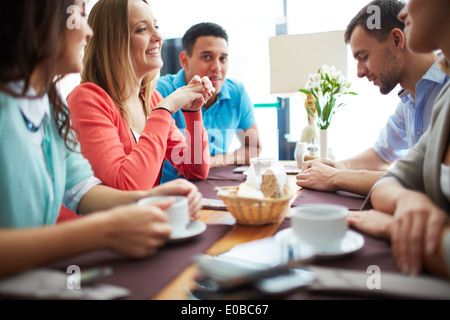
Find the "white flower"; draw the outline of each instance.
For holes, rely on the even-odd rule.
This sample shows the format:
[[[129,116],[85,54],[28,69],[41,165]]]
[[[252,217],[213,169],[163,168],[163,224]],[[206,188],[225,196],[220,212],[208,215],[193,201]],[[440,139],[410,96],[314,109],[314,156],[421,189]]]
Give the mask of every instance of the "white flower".
[[[320,82],[321,78],[320,74],[312,74],[314,75],[310,75],[310,79],[311,81],[316,83]]]
[[[337,71],[335,67],[334,66],[330,66],[332,67],[329,67],[329,69],[327,73],[328,73],[331,78],[336,78]]]
[[[319,69],[318,74],[310,74],[306,84],[306,89],[301,89],[299,90],[305,93],[312,93],[315,99],[315,107],[320,115],[317,119],[317,125],[322,129],[327,129],[330,124],[331,119],[337,108],[343,105],[343,103],[336,105],[336,99],[341,96],[347,94],[356,94],[349,91],[351,84],[347,81],[342,72],[337,70],[334,66],[329,66],[325,64]],[[328,108],[329,112],[323,113],[324,108]]]
[[[321,80],[320,75],[314,74],[316,75],[310,75],[310,76],[306,84],[305,89],[307,90],[316,89],[320,87],[321,85]]]
[[[325,64],[320,68],[320,72],[324,74],[328,74],[329,72],[330,67],[327,65]]]

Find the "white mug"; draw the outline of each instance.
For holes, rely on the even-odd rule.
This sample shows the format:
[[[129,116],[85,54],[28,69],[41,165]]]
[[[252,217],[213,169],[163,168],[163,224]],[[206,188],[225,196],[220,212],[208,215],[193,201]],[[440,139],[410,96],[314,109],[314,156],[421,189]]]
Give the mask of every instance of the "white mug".
[[[296,160],[298,169],[302,169],[303,164],[303,160],[307,150],[307,145],[309,145],[305,142],[297,142],[296,145],[294,153],[294,159]]]
[[[346,218],[348,212],[348,208],[336,205],[317,204],[297,206],[292,209],[291,226],[296,237],[303,243],[310,245],[317,251],[337,250],[339,249],[348,229],[348,224]]]
[[[178,196],[157,196],[141,199],[137,204],[143,204],[155,202],[160,201],[166,201],[174,197],[175,201],[166,211],[169,219],[169,222],[172,228],[172,232],[171,237],[179,236],[185,233],[190,220],[188,201],[186,197]]]

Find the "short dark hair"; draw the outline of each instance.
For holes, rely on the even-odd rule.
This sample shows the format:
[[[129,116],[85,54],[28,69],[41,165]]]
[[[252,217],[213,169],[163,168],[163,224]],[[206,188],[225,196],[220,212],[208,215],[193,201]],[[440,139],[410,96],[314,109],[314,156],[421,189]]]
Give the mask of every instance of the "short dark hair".
[[[195,43],[198,37],[205,36],[213,36],[217,37],[222,38],[228,43],[228,36],[226,31],[222,27],[217,24],[209,22],[203,22],[198,24],[197,24],[188,29],[184,36],[183,35],[182,42],[183,48],[187,53],[190,57],[192,55],[192,51]]]
[[[347,27],[344,37],[347,44],[350,42],[350,39],[354,30],[357,26],[363,26],[367,33],[374,37],[381,42],[385,40],[393,28],[397,28],[403,31],[404,29],[404,23],[399,20],[398,16],[405,6],[406,5],[403,1],[395,0],[373,0],[362,9],[359,12],[351,21]],[[368,21],[374,13],[367,9],[371,6],[377,6],[380,10],[380,28],[369,28],[367,23]]]

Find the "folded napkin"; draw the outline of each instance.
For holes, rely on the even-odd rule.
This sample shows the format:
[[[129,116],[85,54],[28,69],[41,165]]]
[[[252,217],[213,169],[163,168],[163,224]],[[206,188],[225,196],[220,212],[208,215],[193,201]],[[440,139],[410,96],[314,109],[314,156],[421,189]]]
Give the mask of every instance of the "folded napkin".
[[[291,206],[294,207],[301,205],[310,204],[327,204],[340,205],[346,207],[350,210],[360,210],[364,202],[365,198],[359,195],[347,192],[340,191],[336,192],[327,192],[314,190],[303,188],[298,197],[294,201]]]
[[[396,298],[419,299],[434,299],[445,300],[450,299],[450,281],[440,278],[422,275],[418,276],[410,276],[398,273],[385,272],[381,270],[379,274],[379,284],[374,274],[364,272],[322,267],[311,266],[307,268],[316,275],[316,280],[309,285],[308,289],[316,292],[320,291],[340,294],[352,294],[385,297]]]
[[[64,300],[107,300],[123,298],[130,294],[129,290],[117,286],[102,284],[92,284],[88,286],[82,285],[80,289],[69,289],[67,282],[70,274],[57,270],[43,268],[29,271],[0,280],[0,296],[12,299],[18,298],[25,299],[47,299]]]
[[[232,165],[232,166],[228,165],[230,166],[224,166],[211,168],[208,175],[207,180],[215,180],[236,181],[241,181],[241,182],[246,180],[246,176],[243,171],[239,170],[237,170],[236,166]]]
[[[202,205],[202,209],[211,210],[222,210],[226,211],[226,207],[223,201],[222,200],[212,199],[203,198],[201,203]]]

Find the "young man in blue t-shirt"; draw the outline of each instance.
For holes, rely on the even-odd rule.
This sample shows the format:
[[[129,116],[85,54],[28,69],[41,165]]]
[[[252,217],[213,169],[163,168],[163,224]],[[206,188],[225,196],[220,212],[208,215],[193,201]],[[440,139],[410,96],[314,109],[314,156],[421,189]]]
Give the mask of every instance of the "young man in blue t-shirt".
[[[250,158],[255,157],[259,154],[259,139],[254,114],[254,107],[242,83],[226,78],[228,67],[228,37],[226,31],[219,25],[212,23],[201,23],[191,27],[182,38],[183,48],[179,58],[182,69],[177,74],[163,76],[158,81],[156,89],[165,97],[177,89],[186,85],[196,75],[201,77],[208,76],[216,91],[202,109],[203,122],[208,134],[211,158],[211,167],[232,164],[248,164]],[[166,161],[161,182],[166,182],[182,176]],[[181,131],[186,127],[183,114],[181,110],[172,115]],[[233,153],[227,152],[235,134],[241,142],[241,147]]]

